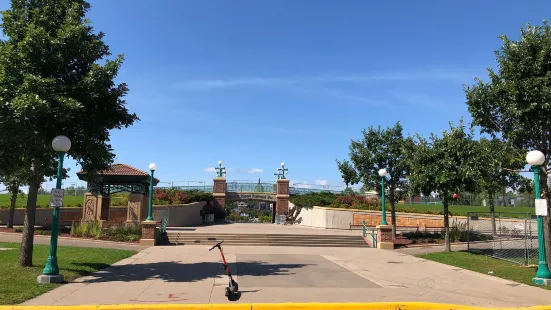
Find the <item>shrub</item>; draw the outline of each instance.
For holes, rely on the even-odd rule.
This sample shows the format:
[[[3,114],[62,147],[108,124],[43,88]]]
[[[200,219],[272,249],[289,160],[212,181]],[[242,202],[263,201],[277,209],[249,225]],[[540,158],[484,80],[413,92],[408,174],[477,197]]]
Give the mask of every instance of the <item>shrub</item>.
[[[263,223],[270,223],[271,221],[271,216],[268,215],[264,215],[259,217],[259,221]]]
[[[332,204],[335,200],[337,196],[329,192],[315,192],[311,193],[296,195],[291,195],[290,200],[293,204],[298,205],[305,207],[320,206],[328,206]]]
[[[72,223],[70,235],[78,237],[90,237],[98,239],[102,236],[102,228],[99,222],[95,221],[87,221],[85,222],[74,222]]]
[[[469,231],[467,228],[467,224],[464,222],[457,223],[455,220],[449,230],[450,242],[484,241],[489,240],[493,237],[488,235],[484,235],[478,232],[471,229]],[[422,239],[428,239],[432,242],[439,240],[443,240],[445,237],[445,230],[443,229],[439,232],[422,232],[424,231],[406,232],[401,234],[411,240]]]
[[[118,226],[114,226],[104,230],[102,236],[106,237],[110,240],[115,241],[126,242],[130,241],[130,242],[138,240],[141,238],[141,227],[132,225],[122,225]]]
[[[77,237],[84,237],[98,239],[105,239],[113,241],[125,242],[139,240],[141,237],[141,226],[125,225],[112,226],[103,230],[99,222],[94,221],[90,221],[88,222],[73,223],[71,227],[70,235]]]
[[[336,197],[335,201],[329,207],[340,208],[347,208],[367,210],[380,210],[381,208],[380,204],[377,199],[373,198],[368,198],[361,195],[357,195],[352,193],[352,194],[340,196]]]
[[[212,199],[212,193],[204,192],[196,190],[192,190],[186,191],[172,188],[170,189],[154,189],[154,204],[161,205],[180,204],[184,204],[203,201],[208,201]]]

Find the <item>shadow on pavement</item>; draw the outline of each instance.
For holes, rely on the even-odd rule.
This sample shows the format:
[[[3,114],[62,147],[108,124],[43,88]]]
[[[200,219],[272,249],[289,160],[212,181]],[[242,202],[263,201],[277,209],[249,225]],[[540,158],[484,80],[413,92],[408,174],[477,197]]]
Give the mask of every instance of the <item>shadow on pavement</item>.
[[[84,283],[99,282],[108,282],[121,281],[125,282],[146,280],[151,279],[160,279],[169,282],[192,282],[199,281],[210,278],[225,277],[226,274],[220,262],[205,262],[193,263],[171,262],[156,262],[158,263],[137,264],[118,266],[111,266],[103,270],[97,272],[90,275],[90,279],[82,279],[76,282]],[[244,262],[230,263],[230,271],[240,276],[254,276],[283,275],[290,275],[295,274],[292,269],[303,268],[309,264],[271,264],[263,262],[252,261]],[[97,268],[97,264],[82,263],[81,266],[87,266]]]

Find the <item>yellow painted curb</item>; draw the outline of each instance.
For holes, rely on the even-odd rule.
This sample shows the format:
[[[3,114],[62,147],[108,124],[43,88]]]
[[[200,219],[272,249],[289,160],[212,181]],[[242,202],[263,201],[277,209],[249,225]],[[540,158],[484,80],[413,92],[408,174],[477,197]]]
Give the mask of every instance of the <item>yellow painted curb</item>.
[[[384,302],[382,303],[256,303],[252,304],[248,303],[238,304],[131,304],[109,305],[56,306],[0,306],[0,310],[52,310],[56,309],[65,310],[194,310],[213,309],[236,310],[273,310],[278,309],[301,310],[551,310],[551,305],[513,308],[494,308],[478,307],[450,304],[444,304],[417,302]]]
[[[242,304],[163,304],[147,305],[149,304],[129,305],[100,305],[96,310],[189,310],[217,309],[232,310],[251,310],[251,304],[244,303]],[[79,309],[69,309],[72,310],[81,310]]]

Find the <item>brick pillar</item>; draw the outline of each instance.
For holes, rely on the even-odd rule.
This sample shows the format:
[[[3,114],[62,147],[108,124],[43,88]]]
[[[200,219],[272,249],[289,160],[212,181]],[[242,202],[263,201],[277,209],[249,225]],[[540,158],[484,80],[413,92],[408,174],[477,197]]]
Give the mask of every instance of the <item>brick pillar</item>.
[[[141,224],[142,231],[142,235],[140,241],[140,245],[143,246],[155,246],[155,243],[157,235],[157,231],[156,222],[154,221],[143,221]]]
[[[376,225],[377,233],[377,248],[382,249],[394,249],[394,245],[392,235],[392,226],[390,225],[378,225],[377,227]]]
[[[138,224],[143,221],[147,218],[148,206],[148,196],[146,195],[131,193],[133,194],[129,194],[128,199],[127,221],[125,222],[128,224]]]
[[[96,219],[97,210],[98,202],[98,195],[93,193],[88,192],[84,194],[84,200],[82,217],[82,221],[95,221]]]
[[[215,218],[219,219],[225,217],[226,190],[227,190],[226,182],[226,178],[214,178],[213,192],[214,200],[214,210]]]
[[[278,179],[277,181],[276,192],[276,216],[279,215],[287,215],[289,211],[289,200],[290,196],[289,187],[289,180],[287,179]]]

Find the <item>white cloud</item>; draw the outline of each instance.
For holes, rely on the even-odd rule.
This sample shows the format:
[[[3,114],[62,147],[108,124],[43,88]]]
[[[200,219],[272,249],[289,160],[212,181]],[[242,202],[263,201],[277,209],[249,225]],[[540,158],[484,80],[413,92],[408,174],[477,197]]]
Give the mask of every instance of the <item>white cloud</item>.
[[[262,173],[264,172],[264,170],[260,168],[252,168],[248,169],[247,173],[251,174]]]
[[[216,167],[207,167],[209,168],[205,168],[204,171],[204,172],[208,173],[212,173],[216,171],[215,168]]]
[[[315,180],[315,184],[317,185],[321,185],[324,186],[329,185],[329,184],[328,180]]]
[[[331,75],[309,76],[287,77],[243,77],[224,79],[190,80],[184,81],[176,85],[176,88],[187,90],[205,90],[252,86],[275,86],[305,84],[315,84],[331,82],[350,83],[360,83],[378,81],[450,81],[463,83],[475,76],[466,72],[449,70],[436,68],[427,70],[418,70],[370,73],[357,75]]]

